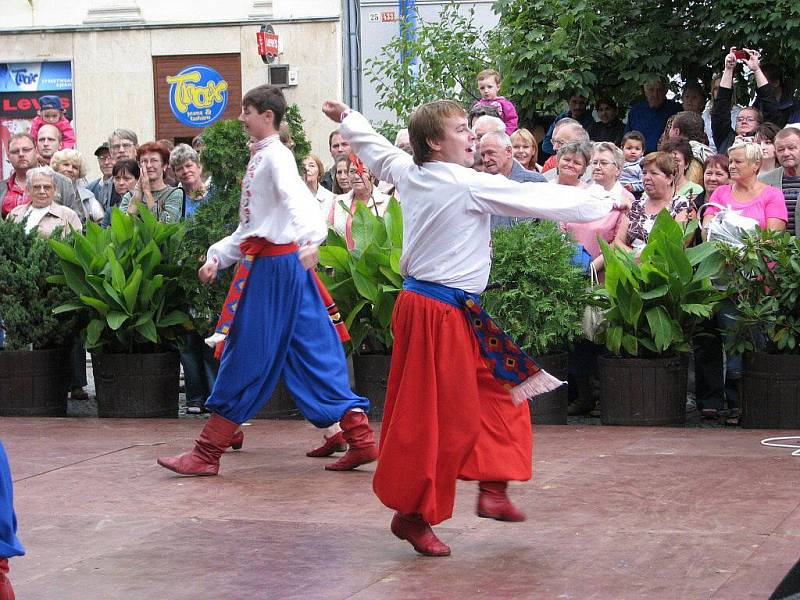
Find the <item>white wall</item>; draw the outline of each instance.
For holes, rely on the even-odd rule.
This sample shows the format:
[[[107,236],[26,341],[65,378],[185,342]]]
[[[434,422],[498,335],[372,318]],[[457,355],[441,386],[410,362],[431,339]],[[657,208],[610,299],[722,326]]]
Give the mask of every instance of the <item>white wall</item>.
[[[72,61],[74,113],[78,150],[88,157],[92,175],[99,173],[92,152],[116,127],[125,127],[136,131],[141,142],[155,137],[155,118],[152,57],[162,55],[225,53],[241,53],[243,91],[267,81],[267,69],[257,52],[256,33],[259,27],[254,24],[192,28],[136,29],[50,33],[7,34],[0,37],[0,63],[57,60]],[[276,25],[283,53],[277,60],[298,70],[299,86],[285,90],[287,100],[298,105],[305,120],[305,127],[315,152],[325,160],[328,156],[327,136],[333,126],[321,113],[321,102],[330,97],[340,98],[342,89],[341,38],[339,22],[335,21]]]

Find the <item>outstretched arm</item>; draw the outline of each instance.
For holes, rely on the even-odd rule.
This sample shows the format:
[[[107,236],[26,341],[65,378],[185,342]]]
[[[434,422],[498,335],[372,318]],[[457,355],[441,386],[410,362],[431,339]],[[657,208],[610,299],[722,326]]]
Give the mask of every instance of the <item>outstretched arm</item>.
[[[387,140],[375,131],[364,116],[357,112],[353,111],[344,103],[337,101],[326,101],[323,105],[323,112],[334,121],[342,124],[341,131],[343,136],[349,143],[353,151],[370,169],[378,179],[396,185],[399,177],[413,163],[413,159],[405,152],[394,146]]]
[[[613,210],[627,208],[628,203],[617,203],[603,190],[597,186],[585,189],[547,183],[518,183],[508,179],[484,173],[474,173],[468,183],[470,190],[470,204],[467,209],[479,212],[508,216],[531,217],[570,222],[589,222],[603,217]]]

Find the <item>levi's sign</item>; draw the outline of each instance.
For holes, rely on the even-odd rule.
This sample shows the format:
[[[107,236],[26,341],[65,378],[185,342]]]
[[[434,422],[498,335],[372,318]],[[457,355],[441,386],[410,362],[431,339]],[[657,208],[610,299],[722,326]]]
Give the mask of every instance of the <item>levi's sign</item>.
[[[221,117],[225,110],[228,100],[228,84],[218,72],[210,67],[203,65],[193,65],[183,69],[175,75],[165,77],[169,87],[169,104],[174,115],[183,124],[193,127],[206,127]]]

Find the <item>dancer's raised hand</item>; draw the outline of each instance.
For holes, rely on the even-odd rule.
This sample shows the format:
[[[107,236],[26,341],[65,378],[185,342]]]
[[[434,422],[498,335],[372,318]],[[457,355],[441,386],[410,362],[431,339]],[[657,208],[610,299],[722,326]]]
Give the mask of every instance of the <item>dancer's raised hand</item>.
[[[324,114],[333,121],[338,123],[341,122],[341,115],[346,111],[350,110],[349,106],[340,101],[334,100],[328,100],[323,103],[322,109]]]

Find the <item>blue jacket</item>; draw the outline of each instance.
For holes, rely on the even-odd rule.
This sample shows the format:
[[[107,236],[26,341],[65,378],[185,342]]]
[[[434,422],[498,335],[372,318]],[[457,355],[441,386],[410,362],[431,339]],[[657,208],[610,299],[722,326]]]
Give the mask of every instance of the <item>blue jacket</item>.
[[[631,105],[625,130],[626,132],[637,130],[645,136],[645,154],[656,151],[661,136],[664,130],[667,120],[678,112],[682,110],[681,104],[673,100],[666,100],[656,109],[651,108],[646,100],[640,100]]]

